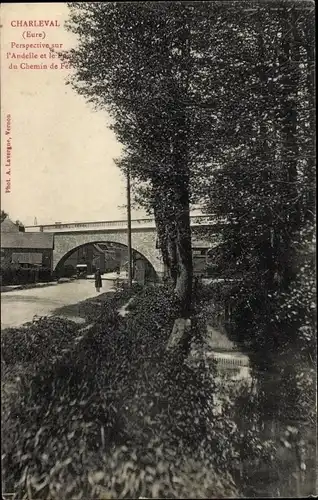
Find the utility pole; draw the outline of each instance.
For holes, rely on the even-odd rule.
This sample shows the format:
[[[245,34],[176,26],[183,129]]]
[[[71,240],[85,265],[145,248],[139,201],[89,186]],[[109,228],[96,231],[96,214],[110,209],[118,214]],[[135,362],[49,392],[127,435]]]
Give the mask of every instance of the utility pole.
[[[132,285],[132,255],[131,234],[131,205],[130,174],[130,170],[128,166],[127,173],[127,227],[128,257],[128,285],[130,289]]]

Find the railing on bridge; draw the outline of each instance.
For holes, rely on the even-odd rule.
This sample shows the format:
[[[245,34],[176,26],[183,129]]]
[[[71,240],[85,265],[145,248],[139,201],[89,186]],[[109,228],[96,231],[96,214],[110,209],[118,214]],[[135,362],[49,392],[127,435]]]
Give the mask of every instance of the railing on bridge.
[[[114,221],[79,222],[69,223],[59,223],[44,225],[30,226],[26,226],[25,229],[28,232],[71,232],[76,231],[99,230],[127,230],[127,220],[116,220]],[[194,227],[202,225],[214,225],[226,222],[226,221],[218,219],[213,215],[208,214],[206,215],[199,215],[191,216],[191,226]],[[131,223],[132,225],[132,229],[155,229],[155,218],[141,218],[139,219],[132,219]]]

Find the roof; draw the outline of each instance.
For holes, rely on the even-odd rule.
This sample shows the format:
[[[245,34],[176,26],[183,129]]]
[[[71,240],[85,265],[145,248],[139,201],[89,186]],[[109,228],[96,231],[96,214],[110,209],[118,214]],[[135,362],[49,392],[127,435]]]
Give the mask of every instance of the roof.
[[[8,232],[2,232],[1,237],[1,248],[22,249],[53,249],[53,241],[54,235],[52,234],[36,232],[35,233],[27,232],[29,233],[21,232],[14,233]]]
[[[10,233],[18,233],[19,231],[19,229],[17,225],[7,217],[1,222],[1,232]]]

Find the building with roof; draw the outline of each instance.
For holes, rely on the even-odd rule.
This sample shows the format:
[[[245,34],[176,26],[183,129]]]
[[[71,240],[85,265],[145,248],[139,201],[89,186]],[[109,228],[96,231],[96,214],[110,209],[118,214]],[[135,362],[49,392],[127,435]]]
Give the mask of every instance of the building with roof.
[[[1,267],[7,267],[11,265],[19,265],[23,267],[43,267],[52,269],[54,238],[53,234],[34,232],[35,233],[29,232],[28,233],[20,231],[18,226],[15,224],[7,217],[1,224]]]

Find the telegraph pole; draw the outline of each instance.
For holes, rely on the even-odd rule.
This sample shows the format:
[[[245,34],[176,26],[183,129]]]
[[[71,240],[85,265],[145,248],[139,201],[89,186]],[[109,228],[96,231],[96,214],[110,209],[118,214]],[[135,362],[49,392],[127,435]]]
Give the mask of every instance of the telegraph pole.
[[[130,177],[130,170],[128,166],[127,171],[127,232],[128,254],[128,285],[130,289],[132,285],[132,255],[131,232],[131,200]]]

